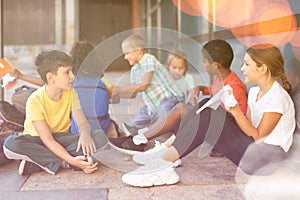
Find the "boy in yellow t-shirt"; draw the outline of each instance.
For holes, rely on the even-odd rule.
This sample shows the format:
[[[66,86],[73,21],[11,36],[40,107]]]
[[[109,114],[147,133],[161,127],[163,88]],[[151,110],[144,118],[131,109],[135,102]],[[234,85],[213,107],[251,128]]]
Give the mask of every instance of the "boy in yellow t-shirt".
[[[24,124],[24,134],[7,138],[4,144],[4,152],[9,159],[15,159],[22,160],[19,167],[19,175],[25,175],[44,170],[51,174],[55,174],[60,168],[64,168],[78,170],[82,170],[86,173],[93,173],[97,168],[97,163],[94,162],[91,156],[97,149],[102,147],[108,142],[102,130],[96,131],[91,133],[91,129],[85,117],[81,108],[77,93],[72,86],[74,75],[72,72],[72,59],[66,54],[59,51],[44,52],[37,56],[35,63],[39,74],[41,78],[46,84],[33,93],[28,99],[26,105],[26,118]],[[80,135],[69,134],[71,111],[79,130]]]

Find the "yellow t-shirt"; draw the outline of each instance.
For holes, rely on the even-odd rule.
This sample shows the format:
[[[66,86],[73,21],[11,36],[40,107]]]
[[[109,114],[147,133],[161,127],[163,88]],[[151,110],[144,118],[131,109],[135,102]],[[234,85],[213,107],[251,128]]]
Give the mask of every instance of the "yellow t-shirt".
[[[80,103],[77,92],[73,89],[71,90],[67,90],[63,91],[61,100],[57,102],[50,99],[46,94],[45,85],[44,85],[32,94],[28,99],[26,105],[26,118],[24,124],[24,134],[29,134],[33,136],[39,136],[35,129],[33,125],[32,121],[45,120],[49,127],[52,133],[63,132],[69,132],[70,124],[71,124],[70,119],[70,115],[72,110],[81,109]]]
[[[101,80],[107,88],[108,90],[111,86],[111,85],[109,81],[103,76],[102,75]]]

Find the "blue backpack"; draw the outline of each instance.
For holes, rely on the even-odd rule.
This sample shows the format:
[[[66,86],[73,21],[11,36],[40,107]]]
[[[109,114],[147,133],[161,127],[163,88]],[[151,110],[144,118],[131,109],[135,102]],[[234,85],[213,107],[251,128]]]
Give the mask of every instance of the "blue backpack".
[[[81,107],[90,125],[92,130],[101,129],[106,132],[110,124],[111,120],[108,112],[109,106],[109,95],[106,87],[104,83],[98,78],[94,78],[82,76],[77,76],[73,83],[73,86],[77,92],[80,101]],[[73,117],[71,117],[71,126],[70,131],[75,134],[79,133]]]

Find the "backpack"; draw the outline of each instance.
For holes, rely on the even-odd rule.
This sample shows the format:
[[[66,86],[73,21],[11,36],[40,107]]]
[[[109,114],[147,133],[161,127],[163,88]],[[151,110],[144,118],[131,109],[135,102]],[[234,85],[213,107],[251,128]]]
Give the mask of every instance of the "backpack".
[[[0,131],[10,130],[18,132],[22,132],[24,129],[25,114],[24,114],[16,109],[16,107],[11,104],[10,103],[3,100],[1,100],[0,103]]]
[[[26,85],[22,85],[21,87],[16,88],[14,93],[12,95],[11,100],[12,104],[16,107],[16,109],[25,114],[26,102],[28,98],[36,89],[37,88],[30,87]]]
[[[109,106],[109,95],[106,87],[104,83],[97,77],[93,77],[77,76],[73,83],[73,86],[77,92],[80,101],[81,107],[92,130],[102,129],[106,132],[110,124],[111,119],[108,112]],[[78,134],[78,128],[72,116],[71,121],[71,126],[70,131],[75,134]]]

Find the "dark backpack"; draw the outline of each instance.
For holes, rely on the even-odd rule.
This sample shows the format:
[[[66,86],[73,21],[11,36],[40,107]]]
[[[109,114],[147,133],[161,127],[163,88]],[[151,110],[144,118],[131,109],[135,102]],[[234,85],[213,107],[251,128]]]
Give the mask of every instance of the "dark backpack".
[[[12,104],[16,107],[16,109],[25,114],[25,112],[26,102],[29,96],[35,91],[36,91],[36,88],[27,86],[28,85],[23,85],[20,87],[16,88],[14,93],[12,94],[11,99]]]
[[[1,100],[0,103],[0,131],[10,130],[18,132],[22,132],[24,129],[25,114],[24,114],[16,109],[16,107],[11,104],[10,103],[3,100]]]

